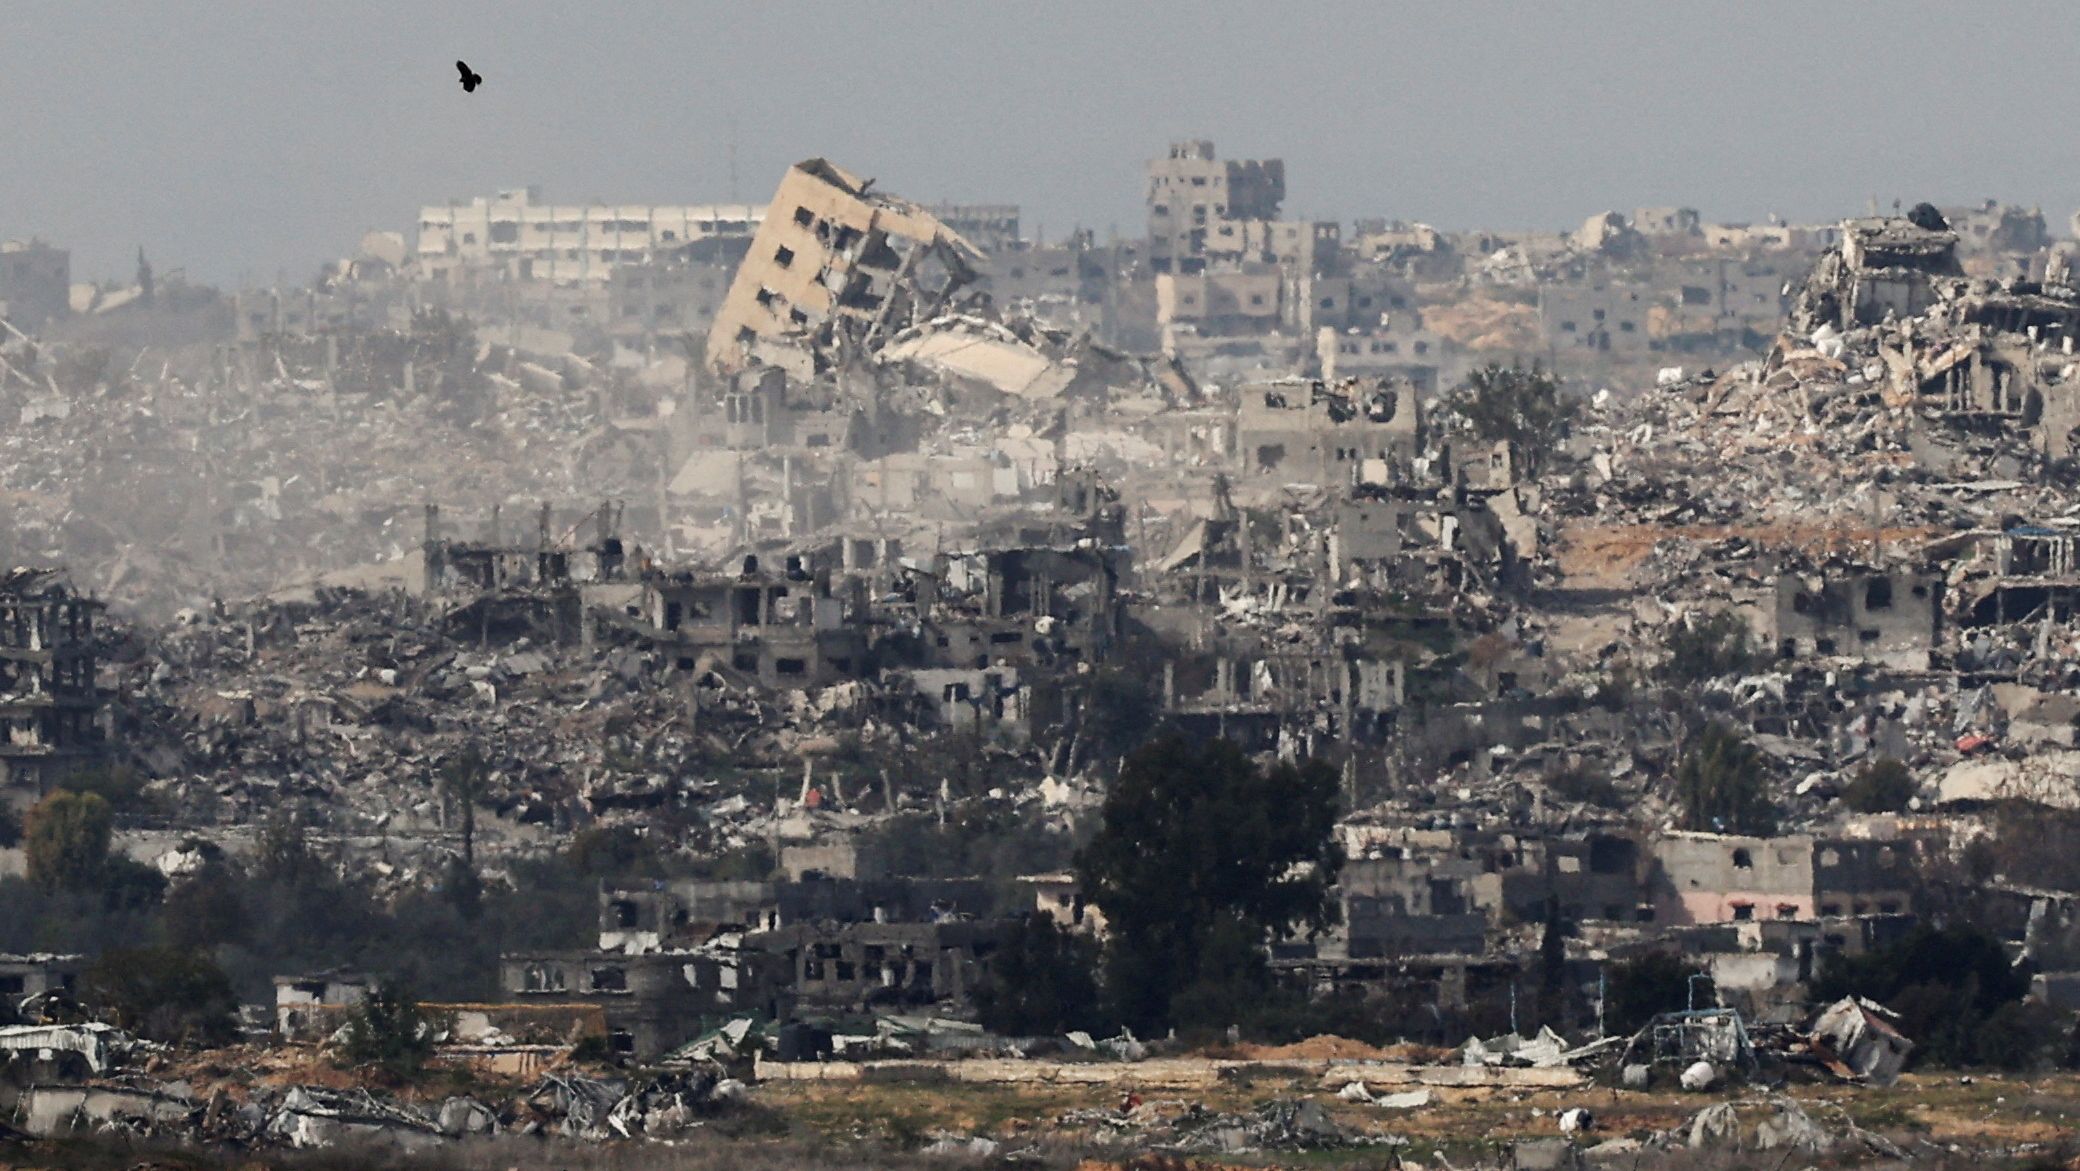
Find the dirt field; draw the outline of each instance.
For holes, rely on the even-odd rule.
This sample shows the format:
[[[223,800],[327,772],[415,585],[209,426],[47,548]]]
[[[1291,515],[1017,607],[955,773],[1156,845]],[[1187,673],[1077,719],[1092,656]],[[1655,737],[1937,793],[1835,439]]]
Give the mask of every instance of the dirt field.
[[[1179,1171],[1216,1166],[1388,1168],[1397,1166],[1508,1167],[1518,1141],[1558,1138],[1560,1112],[1585,1106],[1596,1123],[1578,1144],[1651,1139],[1718,1101],[1760,1099],[1761,1088],[1694,1094],[1672,1089],[1637,1092],[1594,1086],[1571,1090],[1433,1089],[1431,1103],[1405,1110],[1342,1100],[1324,1084],[1319,1065],[1280,1067],[1280,1049],[1250,1054],[1263,1064],[1231,1072],[1208,1091],[1188,1094],[1094,1086],[957,1084],[933,1079],[774,1083],[757,1088],[753,1105],[711,1121],[695,1139],[669,1144],[631,1142],[595,1144],[513,1137],[458,1143],[406,1159],[380,1151],[255,1152],[187,1151],[100,1140],[41,1143],[0,1140],[0,1167],[230,1171],[397,1167],[475,1171],[575,1169],[666,1171],[756,1171],[831,1168],[1022,1166],[1050,1170]],[[1638,1169],[1841,1166],[2025,1169],[2080,1168],[2080,1074],[2042,1077],[1911,1075],[1888,1089],[1819,1084],[1781,1087],[1825,1132],[1848,1133],[1853,1124],[1895,1145],[1909,1157],[1905,1163],[1864,1150],[1814,1157],[1732,1150],[1632,1150],[1595,1166]],[[1305,1149],[1164,1152],[1180,1121],[1257,1117],[1273,1103],[1313,1103],[1340,1132],[1365,1141]],[[1296,1045],[1284,1059],[1315,1064],[1323,1055],[1354,1056],[1352,1043],[1329,1039]]]
[[[1131,1106],[1119,1093],[1085,1089],[958,1085],[796,1084],[763,1088],[760,1102],[827,1140],[871,1138],[900,1143],[921,1134],[989,1137],[1009,1149],[1027,1145],[1100,1152],[1123,1139],[1131,1147],[1136,1126],[1100,1127],[1069,1115],[1098,1110],[1149,1120],[1172,1117],[1196,1107],[1223,1114],[1245,1114],[1276,1099],[1307,1099],[1319,1104],[1336,1124],[1355,1134],[1409,1139],[1398,1151],[1404,1160],[1442,1152],[1456,1165],[1501,1159],[1518,1140],[1558,1137],[1560,1112],[1581,1105],[1594,1113],[1597,1125],[1586,1140],[1641,1139],[1678,1126],[1715,1100],[1762,1096],[1763,1090],[1694,1094],[1672,1089],[1638,1093],[1599,1086],[1563,1091],[1436,1089],[1431,1106],[1400,1110],[1338,1100],[1312,1072],[1285,1074],[1268,1067],[1191,1099],[1151,1094]],[[1850,1121],[1911,1151],[1952,1144],[1997,1155],[2028,1143],[2058,1149],[2080,1132],[2080,1075],[2065,1074],[2035,1079],[1912,1074],[1890,1089],[1808,1084],[1782,1089],[1824,1127]],[[1309,1152],[1298,1162],[1377,1165],[1387,1148],[1360,1148],[1344,1152]],[[1271,1154],[1238,1161],[1294,1166],[1294,1157]]]

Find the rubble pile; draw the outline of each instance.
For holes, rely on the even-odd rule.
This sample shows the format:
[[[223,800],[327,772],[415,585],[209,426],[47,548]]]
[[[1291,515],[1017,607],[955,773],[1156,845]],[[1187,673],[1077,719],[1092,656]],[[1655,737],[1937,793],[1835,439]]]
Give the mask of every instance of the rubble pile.
[[[1716,1102],[1697,1111],[1685,1124],[1651,1138],[1649,1145],[1735,1153],[1786,1152],[1785,1157],[1832,1155],[1836,1157],[1874,1156],[1905,1160],[1907,1152],[1883,1137],[1861,1127],[1839,1112],[1826,1122],[1816,1120],[1798,1100],[1777,1096]]]
[[[53,371],[41,393],[5,395],[20,420],[0,434],[0,551],[14,564],[65,564],[84,589],[155,620],[374,562],[399,562],[416,546],[418,506],[433,500],[485,515],[502,503],[628,497],[652,491],[662,456],[654,430],[626,430],[614,421],[616,372],[597,370],[570,353],[544,359],[564,368],[523,379],[538,355],[476,339],[467,323],[428,312],[402,326],[349,337],[344,358],[337,337],[307,346],[286,338],[232,355],[208,346],[140,356],[127,370],[77,360],[106,351],[53,347],[23,368]]]
[[[504,1101],[489,1103],[462,1095],[421,1103],[363,1089],[344,1090],[313,1086],[218,1088],[204,1095],[185,1082],[156,1083],[137,1077],[102,1083],[31,1086],[16,1093],[11,1113],[18,1127],[32,1136],[105,1135],[181,1140],[240,1148],[311,1149],[382,1146],[403,1154],[457,1140],[507,1134],[564,1138],[583,1142],[674,1141],[746,1098],[744,1084],[703,1070],[663,1074],[636,1081],[607,1081],[555,1073]]]
[[[1405,1139],[1357,1134],[1338,1124],[1314,1100],[1271,1100],[1249,1114],[1232,1114],[1213,1111],[1199,1104],[1175,1100],[1136,1102],[1119,1111],[1092,1110],[1074,1111],[1059,1117],[1056,1125],[1089,1135],[1101,1145],[1187,1154],[1236,1154],[1255,1151],[1328,1150],[1404,1144]]]
[[[485,850],[493,860],[554,847],[574,828],[589,825],[674,826],[673,846],[691,856],[713,856],[785,833],[791,840],[903,813],[944,809],[944,795],[908,776],[900,786],[870,772],[845,785],[846,761],[899,752],[909,739],[901,696],[874,680],[790,692],[733,684],[713,675],[690,699],[660,653],[635,645],[562,646],[521,640],[487,648],[456,635],[419,597],[322,589],[308,602],[231,605],[151,636],[127,635],[114,651],[116,687],[124,698],[125,749],[151,779],[146,790],[158,808],[179,809],[182,828],[239,833],[291,811],[311,829],[374,849],[377,873],[403,883],[457,844],[461,814],[441,789],[443,768],[468,755],[487,771],[478,799]],[[982,802],[1040,807],[1045,794],[1023,786]],[[1031,755],[1002,755],[1005,769],[1039,769]]]
[[[1563,559],[1652,599],[1621,619],[1635,633],[1679,623],[1707,610],[1747,608],[1775,640],[1763,643],[1773,668],[1708,684],[1800,788],[1782,795],[1805,816],[1822,816],[1848,765],[1884,755],[1913,764],[1929,804],[2000,790],[2045,796],[2043,749],[2006,736],[2006,721],[2074,683],[2062,652],[2078,634],[2059,588],[2065,548],[2080,521],[2065,480],[2075,402],[2070,333],[2080,322],[2080,296],[2064,286],[1974,280],[1949,274],[1946,234],[1896,221],[1852,221],[1852,242],[1826,260],[1803,287],[1795,332],[1782,335],[1768,357],[1719,372],[1675,377],[1631,403],[1601,398],[1574,436],[1584,467],[1555,498],[1566,516]],[[1845,302],[1880,278],[1904,281],[1919,312]],[[1967,758],[1993,750],[2009,767],[1974,764]]]

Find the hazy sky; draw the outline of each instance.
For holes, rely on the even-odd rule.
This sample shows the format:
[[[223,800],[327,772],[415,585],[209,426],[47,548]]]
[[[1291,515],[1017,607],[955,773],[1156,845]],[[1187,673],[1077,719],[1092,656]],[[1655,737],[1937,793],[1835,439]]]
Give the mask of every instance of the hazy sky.
[[[1718,219],[1831,219],[1861,211],[1871,197],[1958,202],[1989,197],[2041,205],[2059,233],[2080,197],[2080,21],[2062,4],[1584,3],[1160,3],[1138,0],[792,3],[782,0],[654,3],[234,0],[0,0],[0,236],[40,235],[73,250],[78,277],[127,275],[139,243],[159,267],[211,282],[302,280],[372,227],[408,230],[420,205],[536,182],[555,201],[704,202],[730,198],[729,143],[736,141],[736,194],[763,203],[790,161],[822,154],[911,198],[1017,202],[1051,237],[1076,224],[1138,232],[1143,161],[1175,137],[1212,137],[1224,157],[1284,157],[1291,214],[1329,219],[1381,214],[1453,227],[1561,227],[1605,208],[1687,203]],[[487,79],[473,96],[459,90],[452,62],[461,56]]]

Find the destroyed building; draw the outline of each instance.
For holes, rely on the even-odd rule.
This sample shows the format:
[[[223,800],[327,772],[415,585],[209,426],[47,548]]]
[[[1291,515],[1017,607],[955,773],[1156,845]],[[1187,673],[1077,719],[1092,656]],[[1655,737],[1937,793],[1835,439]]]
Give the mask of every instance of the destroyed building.
[[[747,1013],[775,1021],[823,1011],[912,1006],[964,1007],[1006,925],[1002,920],[975,917],[991,899],[980,883],[967,880],[929,881],[884,877],[877,856],[851,843],[786,847],[788,877],[773,881],[675,880],[637,886],[604,884],[601,889],[598,951],[516,953],[501,958],[501,987],[514,1002],[597,1005],[605,1012],[610,1046],[648,1061],[695,1038],[703,1027]]]
[[[819,158],[792,167],[776,192],[709,334],[707,359],[719,373],[732,373],[755,361],[780,366],[805,379],[821,368],[807,349],[826,356],[852,353],[916,320],[933,316],[974,279],[983,254],[920,206],[874,190],[873,185]]]
[[[627,568],[627,552],[617,534],[616,509],[608,504],[562,533],[556,532],[552,508],[541,505],[530,537],[505,534],[499,511],[495,508],[482,539],[470,540],[444,535],[438,505],[425,505],[425,533],[421,547],[424,593],[442,605],[444,619],[456,629],[474,634],[481,645],[528,637],[550,642],[574,641],[587,637],[586,606],[580,586],[601,586],[621,581]]]
[[[1675,925],[1763,920],[1816,920],[1870,915],[1895,916],[1909,910],[1917,884],[1914,852],[1903,843],[1810,838],[1799,834],[1764,838],[1717,834],[1673,833],[1655,841],[1654,908],[1656,922]]]
[[[277,1036],[293,1040],[310,1040],[328,1036],[342,1026],[349,1012],[365,1003],[374,984],[373,979],[365,974],[335,971],[277,976],[274,980],[273,1026]]]
[[[0,745],[0,782],[17,803],[29,803],[69,773],[102,759],[108,747],[102,718],[103,697],[98,680],[96,622],[104,603],[76,593],[62,574],[54,570],[16,568],[0,581],[0,680],[0,720],[5,720],[6,738]]]
[[[1792,308],[1793,327],[1809,333],[1824,324],[1843,329],[1912,317],[1936,305],[1938,280],[1964,276],[1956,257],[1957,238],[1939,214],[1919,218],[1870,218],[1844,222],[1840,247],[1825,254]]]
[[[688,335],[705,338],[718,315],[735,268],[749,247],[750,239],[746,236],[724,238],[736,246],[703,249],[690,247],[644,262],[615,264],[608,278],[606,306],[607,329],[616,339],[635,344]]]
[[[1434,394],[1442,388],[1451,344],[1442,335],[1416,328],[1349,328],[1341,330],[1326,326],[1318,332],[1316,356],[1323,379],[1331,382],[1360,377],[1387,378],[1405,381],[1421,394]]]
[[[1541,331],[1547,345],[1556,350],[1579,348],[1600,352],[1643,352],[1661,348],[1651,332],[1647,314],[1652,302],[1651,291],[1638,286],[1604,285],[1578,287],[1545,285],[1540,287],[1538,308]]]
[[[861,603],[832,595],[830,578],[814,579],[797,567],[783,573],[761,573],[757,557],[748,557],[738,575],[653,572],[642,580],[639,607],[648,627],[643,640],[667,653],[678,670],[694,673],[721,667],[773,686],[824,686],[871,670],[867,638],[858,625],[846,622],[848,608],[856,611]]]
[[[1156,273],[1190,273],[1202,270],[1209,256],[1242,256],[1253,236],[1261,254],[1285,196],[1284,168],[1282,160],[1217,160],[1211,140],[1173,142],[1166,156],[1148,163],[1148,265]]]
[[[1482,871],[1477,862],[1455,859],[1456,865],[1426,865],[1406,857],[1354,860],[1340,877],[1345,927],[1345,952],[1353,960],[1412,954],[1429,955],[1451,954],[1478,955],[1485,951],[1488,921],[1474,888]]]
[[[10,240],[0,243],[0,319],[24,331],[36,331],[49,322],[64,317],[70,312],[70,252],[33,239],[28,241]]]
[[[48,954],[13,955],[0,954],[0,1011],[16,1012],[36,999],[52,994],[68,996],[74,993],[87,962],[84,956]]]
[[[501,957],[501,990],[510,1002],[527,1005],[550,1004],[596,1008],[603,1013],[609,1051],[652,1062],[696,1037],[709,1024],[747,1013],[780,1020],[788,1013],[783,984],[757,956],[686,953],[609,955],[587,952],[529,952]]]
[[[1417,455],[1423,432],[1414,384],[1355,378],[1333,383],[1296,379],[1247,387],[1239,394],[1234,443],[1251,473],[1332,486],[1351,483],[1361,476],[1368,461],[1382,466],[1371,478],[1383,482],[1386,463],[1407,464]]]
[[[990,256],[1022,250],[1027,243],[1020,233],[1020,207],[1015,204],[981,204],[939,203],[927,209],[934,218]]]
[[[1940,637],[1943,581],[1931,575],[1854,573],[1836,574],[1823,571],[1814,573],[1785,572],[1778,577],[1775,610],[1775,639],[1779,654],[1786,660],[1803,656],[1865,658],[1903,669],[1927,670]]]

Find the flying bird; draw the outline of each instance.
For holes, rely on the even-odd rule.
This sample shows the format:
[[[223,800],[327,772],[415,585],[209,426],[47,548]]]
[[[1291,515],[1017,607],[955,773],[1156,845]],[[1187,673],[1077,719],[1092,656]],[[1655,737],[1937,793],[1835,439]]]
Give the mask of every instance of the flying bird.
[[[472,71],[465,62],[458,60],[456,64],[460,75],[460,82],[465,92],[473,92],[482,83],[483,79],[480,75]]]

